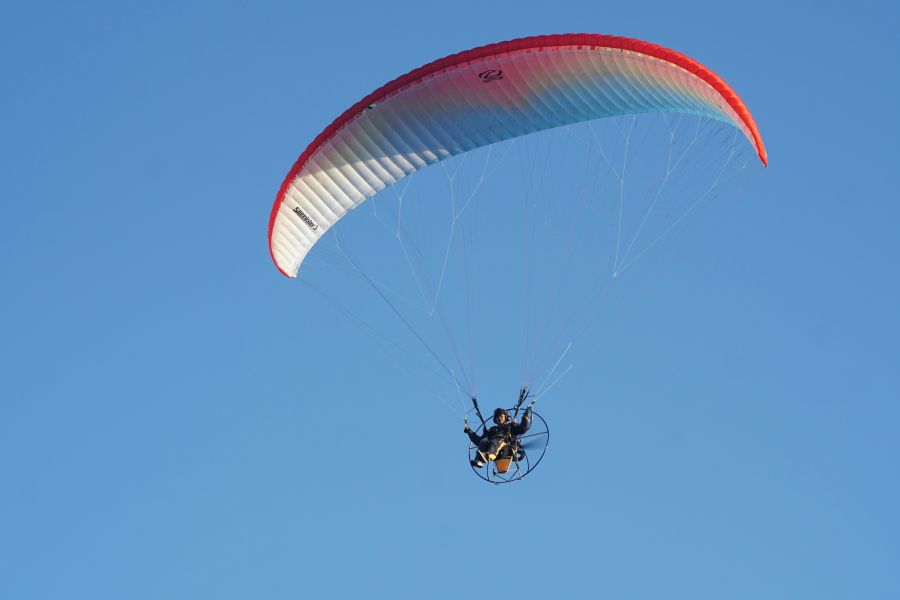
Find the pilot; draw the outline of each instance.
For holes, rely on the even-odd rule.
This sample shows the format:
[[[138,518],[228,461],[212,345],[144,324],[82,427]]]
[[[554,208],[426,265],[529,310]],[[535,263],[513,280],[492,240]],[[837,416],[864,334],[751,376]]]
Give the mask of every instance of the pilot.
[[[524,413],[521,423],[512,420],[508,412],[501,408],[495,408],[493,415],[493,421],[495,425],[489,428],[480,436],[465,423],[464,431],[472,442],[477,448],[476,457],[470,461],[473,467],[479,468],[483,466],[489,461],[495,460],[505,449],[507,452],[518,445],[517,438],[527,432],[532,422],[530,405]]]

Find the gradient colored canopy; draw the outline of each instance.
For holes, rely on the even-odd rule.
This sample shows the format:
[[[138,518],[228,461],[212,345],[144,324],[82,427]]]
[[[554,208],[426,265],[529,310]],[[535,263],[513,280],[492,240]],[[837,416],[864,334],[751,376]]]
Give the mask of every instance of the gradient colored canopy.
[[[712,71],[678,52],[634,39],[594,34],[570,34],[530,37],[488,45],[445,57],[389,82],[344,112],[306,148],[287,175],[276,197],[269,221],[269,250],[280,272],[294,278],[311,247],[346,213],[391,184],[433,163],[491,144],[548,129],[611,116],[655,112],[687,113],[730,123],[741,130],[766,165],[766,151],[752,115],[734,91]]]

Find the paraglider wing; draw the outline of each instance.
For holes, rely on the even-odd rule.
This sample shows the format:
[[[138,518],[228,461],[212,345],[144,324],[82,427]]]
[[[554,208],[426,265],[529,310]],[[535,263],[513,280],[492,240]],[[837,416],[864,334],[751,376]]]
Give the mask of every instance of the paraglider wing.
[[[729,123],[740,129],[765,165],[767,159],[763,142],[748,108],[723,80],[701,64],[677,52],[653,44],[629,38],[592,34],[568,34],[524,38],[485,46],[445,57],[415,70],[383,86],[344,112],[307,147],[289,172],[278,193],[269,219],[269,252],[282,274],[295,278],[303,260],[314,244],[346,213],[391,184],[431,164],[474,149],[543,130],[611,116],[652,112],[688,113]]]

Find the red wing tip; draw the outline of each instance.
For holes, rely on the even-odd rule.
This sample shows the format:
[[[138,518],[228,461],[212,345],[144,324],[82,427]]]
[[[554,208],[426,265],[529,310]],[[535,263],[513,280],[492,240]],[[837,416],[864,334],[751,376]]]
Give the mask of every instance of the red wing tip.
[[[276,266],[281,274],[288,278],[293,279],[294,279],[298,276],[296,274],[292,275],[287,272],[279,266],[276,263]]]

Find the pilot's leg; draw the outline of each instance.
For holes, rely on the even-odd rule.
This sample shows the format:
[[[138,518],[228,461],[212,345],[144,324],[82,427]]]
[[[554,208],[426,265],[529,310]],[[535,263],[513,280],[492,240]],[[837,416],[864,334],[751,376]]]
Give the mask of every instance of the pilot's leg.
[[[488,460],[495,460],[497,456],[506,444],[506,441],[501,438],[497,438],[495,439],[489,439],[483,440],[481,444],[479,444],[479,450],[486,456]]]

